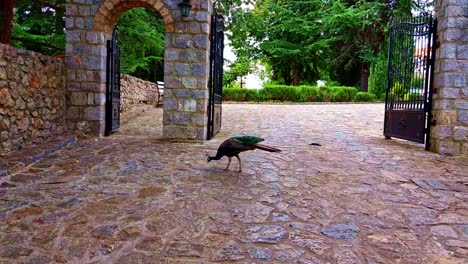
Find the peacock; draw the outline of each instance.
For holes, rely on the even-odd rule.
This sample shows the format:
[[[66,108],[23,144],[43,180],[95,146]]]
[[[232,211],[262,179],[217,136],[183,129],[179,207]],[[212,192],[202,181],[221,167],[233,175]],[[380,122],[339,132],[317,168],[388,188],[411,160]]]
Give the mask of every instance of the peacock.
[[[270,152],[281,152],[281,150],[277,148],[263,144],[258,143],[264,141],[264,139],[256,136],[251,136],[247,135],[245,136],[238,136],[232,137],[224,141],[219,147],[217,151],[216,156],[207,156],[207,161],[209,162],[212,160],[220,160],[223,156],[227,156],[229,160],[228,164],[225,170],[227,171],[230,165],[232,157],[237,157],[239,164],[239,172],[242,172],[241,160],[239,156],[239,153],[250,150],[258,149]]]

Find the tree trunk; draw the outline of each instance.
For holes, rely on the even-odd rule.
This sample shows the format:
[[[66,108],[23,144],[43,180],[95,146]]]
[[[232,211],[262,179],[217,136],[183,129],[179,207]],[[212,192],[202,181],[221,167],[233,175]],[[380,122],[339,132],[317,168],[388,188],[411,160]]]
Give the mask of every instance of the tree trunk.
[[[370,63],[368,62],[363,62],[361,66],[361,73],[360,84],[360,88],[359,90],[363,92],[368,92],[368,81],[370,73]]]
[[[299,80],[299,72],[297,68],[297,65],[294,65],[293,70],[293,86],[298,86]]]
[[[13,9],[15,5],[16,0],[1,0],[0,3],[0,43],[8,44],[11,42],[13,21]]]

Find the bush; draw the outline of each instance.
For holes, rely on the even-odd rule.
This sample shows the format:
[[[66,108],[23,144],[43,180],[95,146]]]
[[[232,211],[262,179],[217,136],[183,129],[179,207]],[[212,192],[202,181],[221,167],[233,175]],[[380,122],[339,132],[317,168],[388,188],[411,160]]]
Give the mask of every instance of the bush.
[[[422,100],[422,98],[421,94],[417,93],[412,93],[410,92],[405,94],[403,99],[406,101]]]
[[[258,90],[254,89],[236,88],[224,88],[223,91],[223,100],[228,101],[235,101],[239,102],[250,101],[258,101]]]
[[[314,86],[300,86],[299,89],[299,98],[300,102],[318,102],[322,100],[320,93],[319,88]]]
[[[356,94],[355,101],[358,102],[372,102],[377,100],[377,96],[375,94],[363,92],[359,92]]]
[[[353,87],[330,87],[331,93],[332,91],[332,96],[331,101],[336,102],[349,102],[353,101],[355,97],[358,92],[357,88]]]
[[[320,94],[322,101],[326,102],[330,102],[332,100],[333,96],[333,91],[334,89],[326,86],[322,86],[318,89],[320,89]]]
[[[381,101],[385,101],[386,97],[386,92],[383,92],[380,96],[379,100]]]
[[[398,98],[401,98],[408,92],[409,88],[397,81],[393,84],[391,92],[392,92],[392,94]]]
[[[260,96],[263,100],[282,101],[292,101],[294,102],[299,100],[299,97],[298,88],[293,86],[279,85],[265,85],[264,88],[259,91]]]

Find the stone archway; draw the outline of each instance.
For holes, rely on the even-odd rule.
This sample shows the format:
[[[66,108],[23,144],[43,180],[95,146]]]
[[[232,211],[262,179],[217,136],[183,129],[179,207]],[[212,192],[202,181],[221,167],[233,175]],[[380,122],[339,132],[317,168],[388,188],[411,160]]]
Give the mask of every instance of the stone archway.
[[[143,7],[151,9],[159,13],[166,24],[165,61],[164,69],[165,91],[163,127],[163,135],[165,139],[183,139],[202,140],[206,138],[207,122],[207,111],[208,91],[207,87],[209,72],[209,38],[212,1],[192,1],[193,6],[189,17],[181,17],[176,1],[168,0],[137,0],[133,1],[113,0],[103,0],[101,1],[74,1],[66,5],[67,16],[66,25],[67,31],[66,35],[67,71],[67,125],[69,129],[78,130],[91,134],[103,135],[105,126],[106,56],[106,41],[111,38],[112,31],[122,13],[132,8]]]

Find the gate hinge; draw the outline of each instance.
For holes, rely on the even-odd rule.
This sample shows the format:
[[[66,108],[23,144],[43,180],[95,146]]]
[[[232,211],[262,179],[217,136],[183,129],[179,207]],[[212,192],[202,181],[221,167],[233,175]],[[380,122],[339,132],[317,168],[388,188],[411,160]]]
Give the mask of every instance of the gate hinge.
[[[437,94],[437,90],[439,89],[436,88],[432,88],[432,92],[433,94]]]
[[[431,126],[436,126],[437,124],[437,120],[436,119],[432,119],[431,122]]]

